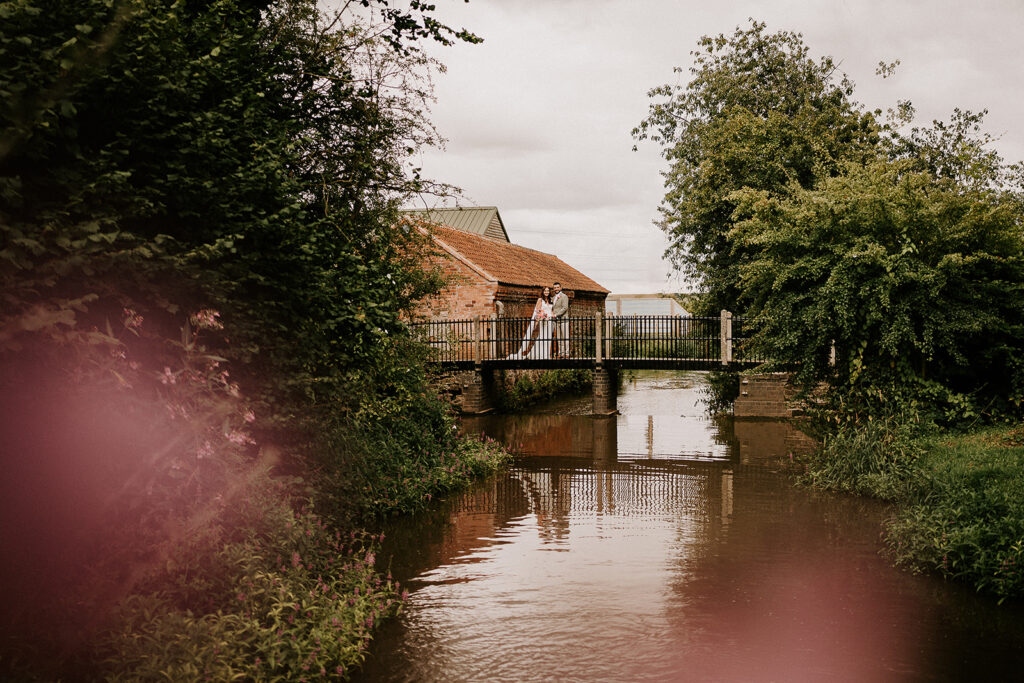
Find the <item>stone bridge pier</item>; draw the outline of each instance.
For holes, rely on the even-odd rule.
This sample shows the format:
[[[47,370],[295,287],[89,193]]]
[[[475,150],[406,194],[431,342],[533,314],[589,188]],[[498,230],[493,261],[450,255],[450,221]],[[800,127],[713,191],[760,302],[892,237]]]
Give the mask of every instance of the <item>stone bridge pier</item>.
[[[603,366],[599,365],[593,371],[592,391],[593,395],[593,404],[592,414],[597,415],[609,415],[617,413],[616,403],[617,399],[617,379],[615,371]]]
[[[465,373],[466,380],[462,384],[462,413],[469,415],[482,415],[493,411],[497,400],[496,392],[495,371],[491,368],[477,367],[472,373]]]
[[[746,417],[771,418],[788,418],[793,416],[793,410],[790,404],[791,392],[789,386],[790,375],[786,373],[759,373],[761,374],[739,375],[740,392],[734,403],[734,416],[739,418]]]

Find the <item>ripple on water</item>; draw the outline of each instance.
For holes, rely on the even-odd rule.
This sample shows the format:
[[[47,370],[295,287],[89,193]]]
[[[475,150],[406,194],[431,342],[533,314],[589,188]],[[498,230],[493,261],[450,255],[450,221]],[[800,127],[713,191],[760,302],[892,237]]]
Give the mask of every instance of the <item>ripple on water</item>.
[[[524,447],[513,469],[417,520],[405,520],[388,536],[396,574],[412,591],[405,611],[379,635],[361,681],[643,681],[686,680],[885,681],[971,679],[1009,681],[1024,671],[1024,614],[944,583],[892,570],[879,554],[879,526],[886,509],[871,502],[794,488],[784,474],[785,425],[743,424],[741,435],[729,420],[708,420],[699,407],[700,375],[641,375],[624,389],[618,418],[600,420],[578,415],[507,416],[487,422],[488,434]]]

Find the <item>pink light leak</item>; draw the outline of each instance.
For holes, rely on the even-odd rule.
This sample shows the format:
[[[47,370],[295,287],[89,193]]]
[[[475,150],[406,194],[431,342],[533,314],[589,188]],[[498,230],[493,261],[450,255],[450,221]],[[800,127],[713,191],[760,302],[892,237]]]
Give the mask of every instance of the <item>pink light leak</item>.
[[[98,560],[113,549],[143,557],[147,548],[128,548],[113,513],[125,514],[124,502],[144,497],[158,465],[156,455],[167,450],[182,422],[170,420],[165,406],[121,390],[115,381],[95,385],[69,384],[66,377],[56,372],[40,371],[22,374],[17,383],[7,382],[0,398],[0,464],[3,474],[0,485],[0,581],[8,598],[0,609],[0,628],[27,628],[30,618],[46,619],[47,608],[57,609],[61,598],[74,598],[69,604],[88,605],[94,596],[73,594]],[[54,627],[72,630],[77,626],[48,615]]]
[[[891,582],[866,567],[822,559],[813,548],[803,554],[772,564],[757,563],[729,579],[719,592],[703,596],[700,601],[715,601],[716,605],[707,607],[713,624],[683,608],[681,631],[691,634],[681,647],[674,667],[682,680],[816,682],[821,680],[882,683],[908,680],[906,662],[920,641],[920,623],[928,621],[929,615],[920,614],[920,620],[908,618],[913,611],[901,601]]]

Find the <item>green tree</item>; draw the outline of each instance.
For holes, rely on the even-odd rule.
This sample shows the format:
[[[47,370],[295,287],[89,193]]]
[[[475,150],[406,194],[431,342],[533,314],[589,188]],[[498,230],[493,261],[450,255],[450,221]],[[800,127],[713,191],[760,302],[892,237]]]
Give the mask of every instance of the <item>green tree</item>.
[[[391,472],[373,483],[404,494],[413,474],[423,486],[402,500],[409,508],[486,466],[457,435],[444,405],[426,389],[419,350],[401,319],[409,304],[435,283],[419,266],[420,236],[397,227],[396,208],[405,195],[426,187],[408,161],[418,148],[437,139],[426,117],[432,64],[418,47],[420,40],[479,40],[432,19],[432,5],[413,1],[400,11],[384,0],[359,0],[371,12],[324,14],[312,0],[14,0],[0,3],[0,441],[0,464],[9,474],[0,484],[0,518],[29,521],[0,531],[5,557],[19,557],[3,567],[4,586],[20,586],[0,613],[4,644],[0,667],[12,666],[7,636],[17,634],[32,645],[55,640],[80,655],[122,597],[149,581],[151,592],[200,594],[167,609],[238,605],[210,586],[229,586],[238,572],[217,558],[225,546],[258,532],[249,522],[282,515],[291,502],[265,471],[273,453],[292,455],[286,471],[318,474],[317,483],[344,481],[350,506],[361,504],[357,474]],[[246,500],[247,520],[232,515],[232,502],[254,491],[270,500]],[[426,474],[444,459],[450,475],[439,483]],[[104,590],[82,591],[82,581],[99,577]],[[273,554],[249,559],[267,562],[266,571],[279,570]],[[366,504],[394,510],[394,497]],[[73,592],[75,609],[60,601]]]
[[[330,404],[345,393],[340,385],[359,386],[360,368],[379,368],[392,339],[403,336],[400,312],[431,283],[414,267],[417,236],[394,228],[396,204],[424,184],[405,164],[417,147],[437,141],[425,116],[431,64],[415,46],[420,39],[478,39],[432,20],[429,5],[413,2],[406,13],[370,0],[360,4],[380,9],[389,23],[363,23],[347,15],[324,15],[311,0],[205,0],[201,2],[21,0],[4,4],[0,40],[0,125],[0,288],[3,299],[0,342],[14,350],[47,335],[62,344],[66,334],[103,325],[128,305],[176,330],[183,309],[210,306],[220,310],[233,339],[222,351],[245,368],[248,388],[261,396],[265,408],[285,416],[306,415],[311,404]]]
[[[740,268],[743,305],[761,321],[757,339],[768,356],[795,369],[806,386],[828,379],[834,383],[835,396],[854,414],[937,412],[940,419],[976,417],[981,410],[1018,410],[1024,397],[1024,365],[1019,360],[1024,341],[1024,242],[1021,238],[1021,215],[1016,197],[979,181],[964,184],[923,171],[920,158],[847,165],[841,175],[824,180],[814,189],[796,188],[783,198],[762,190],[745,189],[734,193],[737,223],[729,238],[751,255]],[[830,349],[834,343],[838,360],[835,369],[829,366]]]
[[[788,32],[767,33],[764,23],[752,21],[749,28],[739,29],[731,36],[703,37],[693,54],[692,78],[686,86],[667,85],[652,89],[650,113],[632,133],[637,140],[650,139],[660,144],[669,167],[664,173],[666,192],[660,208],[660,225],[671,241],[666,255],[704,292],[705,314],[724,308],[735,309],[740,289],[739,268],[748,256],[740,246],[729,242],[726,236],[734,224],[732,192],[748,187],[783,197],[795,188],[812,189],[819,180],[838,174],[846,161],[870,156],[879,132],[873,115],[862,113],[850,98],[854,86],[837,72],[837,64],[829,57],[814,60],[799,34]]]

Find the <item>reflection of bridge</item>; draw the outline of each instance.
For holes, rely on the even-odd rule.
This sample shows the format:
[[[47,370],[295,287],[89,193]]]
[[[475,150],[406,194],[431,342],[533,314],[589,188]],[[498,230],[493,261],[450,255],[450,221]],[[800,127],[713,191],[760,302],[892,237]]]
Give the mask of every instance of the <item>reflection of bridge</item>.
[[[472,528],[466,535],[467,543],[494,542],[496,529],[530,514],[544,542],[559,542],[568,536],[573,516],[640,516],[690,520],[708,530],[723,530],[731,524],[734,502],[744,495],[734,487],[742,480],[744,486],[776,480],[788,453],[805,451],[812,444],[791,422],[725,420],[715,426],[711,441],[724,445],[724,452],[707,453],[704,449],[707,439],[694,442],[666,442],[670,447],[646,453],[628,452],[628,445],[638,440],[620,431],[632,429],[626,418],[571,415],[534,415],[471,418],[463,424],[471,431],[487,433],[517,453],[516,464],[505,473],[492,478],[488,484],[449,498],[447,505],[453,519],[462,515],[462,525],[476,525],[481,518],[488,519],[489,529]]]
[[[482,318],[416,323],[412,325],[434,352],[432,362],[460,370],[475,370],[476,378],[464,394],[464,411],[471,413],[487,412],[490,405],[489,394],[493,389],[493,371],[497,369],[517,369],[592,368],[594,372],[594,414],[607,414],[615,411],[614,381],[608,374],[619,369],[718,369],[756,366],[764,361],[747,350],[748,333],[743,319],[723,310],[718,317],[666,316],[619,316],[596,313],[594,317],[575,317],[559,323],[549,321],[539,324],[527,318]]]

